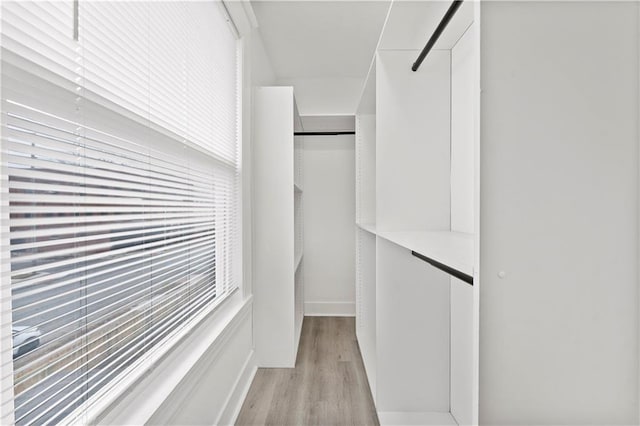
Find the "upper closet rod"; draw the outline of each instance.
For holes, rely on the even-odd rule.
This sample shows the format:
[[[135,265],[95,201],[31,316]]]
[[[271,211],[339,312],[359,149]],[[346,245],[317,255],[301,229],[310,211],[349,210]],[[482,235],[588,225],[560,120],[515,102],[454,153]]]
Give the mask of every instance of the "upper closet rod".
[[[444,16],[429,40],[415,62],[412,67],[412,71],[417,71],[420,66],[427,55],[437,41],[440,36],[461,5],[464,0],[454,0]]]

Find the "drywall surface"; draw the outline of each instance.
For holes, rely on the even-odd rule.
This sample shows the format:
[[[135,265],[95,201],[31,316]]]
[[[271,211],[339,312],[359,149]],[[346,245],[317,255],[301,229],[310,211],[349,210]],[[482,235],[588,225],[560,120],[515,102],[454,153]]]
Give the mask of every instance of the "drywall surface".
[[[638,416],[638,58],[638,2],[482,2],[481,7],[481,177],[480,398],[479,415],[481,424],[638,424]]]
[[[354,136],[350,135],[332,136],[306,137],[304,141],[303,158],[304,247],[305,315],[355,315],[355,307],[355,167]]]
[[[293,85],[300,115],[354,115],[356,110],[364,81],[362,78],[291,78],[289,79],[279,79],[279,85]]]
[[[247,28],[244,46],[243,76],[241,133],[242,137],[242,203],[241,207],[242,221],[242,247],[243,269],[242,289],[245,296],[249,296],[252,292],[253,272],[253,210],[252,206],[253,198],[253,142],[254,136],[252,132],[252,95],[254,87],[274,84],[275,76],[268,56],[265,50],[259,30]],[[244,16],[244,10],[237,12]]]
[[[254,86],[262,86],[274,84],[276,79],[276,76],[273,70],[270,59],[265,49],[263,40],[259,30],[254,28],[251,33],[250,47],[251,49],[251,57],[250,59],[252,67],[252,81]]]

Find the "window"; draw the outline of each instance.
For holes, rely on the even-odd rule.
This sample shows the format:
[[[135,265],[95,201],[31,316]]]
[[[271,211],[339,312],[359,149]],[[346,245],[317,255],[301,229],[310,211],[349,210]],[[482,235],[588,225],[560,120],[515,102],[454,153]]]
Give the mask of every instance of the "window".
[[[2,365],[0,423],[39,424],[84,417],[96,399],[115,394],[122,379],[145,369],[184,332],[209,312],[238,286],[239,237],[238,47],[220,2],[132,2],[71,0],[46,2],[5,1],[2,5],[2,134],[1,144],[2,234],[0,361]]]

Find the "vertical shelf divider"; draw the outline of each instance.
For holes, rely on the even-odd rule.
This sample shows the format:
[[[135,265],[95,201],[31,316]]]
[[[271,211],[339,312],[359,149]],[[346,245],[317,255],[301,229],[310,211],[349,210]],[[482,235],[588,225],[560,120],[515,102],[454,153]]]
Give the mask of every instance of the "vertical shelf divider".
[[[258,366],[278,368],[294,367],[296,359],[304,315],[303,250],[303,212],[302,157],[303,141],[301,136],[294,136],[294,132],[302,130],[302,125],[295,101],[292,87],[257,87],[254,96],[254,129],[256,141],[254,151],[254,254],[254,337]]]

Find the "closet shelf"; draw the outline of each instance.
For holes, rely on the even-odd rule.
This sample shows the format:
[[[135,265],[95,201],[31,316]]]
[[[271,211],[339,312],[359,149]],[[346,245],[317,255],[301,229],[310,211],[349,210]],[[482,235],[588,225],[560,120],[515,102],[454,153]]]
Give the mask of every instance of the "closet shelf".
[[[458,272],[473,278],[474,252],[474,238],[473,234],[444,231],[378,231],[376,235],[412,251],[420,258],[428,262],[428,259]],[[440,269],[444,269],[436,265]]]
[[[294,192],[302,193],[303,191],[302,189],[298,184],[294,183]]]
[[[356,223],[358,227],[366,231],[375,235],[376,233],[376,227],[375,223],[360,223],[358,222]]]

